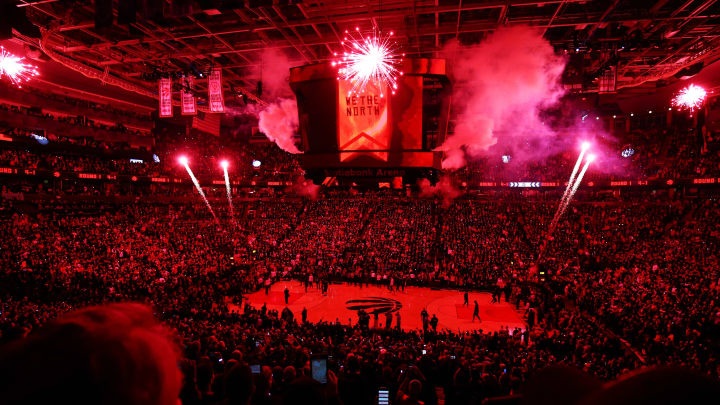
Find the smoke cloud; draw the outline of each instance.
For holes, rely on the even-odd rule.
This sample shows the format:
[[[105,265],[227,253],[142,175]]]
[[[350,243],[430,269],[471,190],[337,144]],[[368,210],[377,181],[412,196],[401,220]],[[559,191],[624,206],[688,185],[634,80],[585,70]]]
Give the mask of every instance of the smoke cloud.
[[[259,67],[256,73],[261,83],[262,91],[261,98],[269,102],[267,106],[257,110],[258,122],[259,129],[272,141],[276,143],[279,147],[287,152],[296,154],[301,152],[297,147],[294,140],[295,134],[299,126],[297,105],[289,83],[289,72],[292,64],[287,57],[281,50],[268,48],[263,51]]]
[[[449,176],[442,176],[437,184],[433,186],[428,179],[425,178],[418,180],[418,185],[420,189],[420,197],[426,198],[435,197],[441,197],[443,202],[443,207],[449,207],[454,199],[455,199],[463,194],[463,192],[455,186]]]
[[[493,146],[503,153],[511,152],[514,159],[539,158],[538,153],[550,154],[554,146],[556,133],[542,120],[540,113],[545,109],[554,106],[564,93],[560,80],[566,61],[562,56],[555,54],[553,47],[536,29],[524,26],[516,26],[499,29],[478,45],[467,47],[460,46],[457,42],[449,44],[444,50],[452,68],[452,77],[455,85],[452,98],[453,110],[458,111],[455,133],[437,149],[446,153],[442,168],[455,169],[465,166],[467,159],[487,154]]]
[[[307,179],[303,176],[297,176],[294,181],[292,186],[287,188],[286,192],[290,192],[303,197],[313,200],[317,200],[319,196],[320,186],[313,183],[312,180]]]
[[[262,98],[268,100],[292,97],[293,94],[289,86],[289,71],[293,64],[281,50],[268,48],[263,51],[261,58],[260,65],[256,73],[262,83]]]
[[[278,102],[269,104],[266,108],[259,113],[259,120],[258,124],[260,131],[264,133],[269,139],[277,144],[282,149],[290,153],[296,154],[301,152],[297,147],[294,141],[294,137],[299,125],[296,101],[293,99],[280,99]]]

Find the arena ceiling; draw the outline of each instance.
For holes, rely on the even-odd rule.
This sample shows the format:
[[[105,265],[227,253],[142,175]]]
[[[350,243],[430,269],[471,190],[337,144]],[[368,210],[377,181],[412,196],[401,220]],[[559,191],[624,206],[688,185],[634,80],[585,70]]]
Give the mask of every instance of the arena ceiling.
[[[97,73],[149,91],[155,91],[157,77],[184,72],[200,75],[215,64],[223,68],[226,89],[254,97],[264,50],[275,49],[283,53],[296,65],[326,61],[337,51],[344,31],[358,26],[363,30],[379,29],[394,32],[406,54],[421,57],[437,57],[444,45],[455,38],[463,44],[474,44],[502,25],[526,24],[538,27],[559,52],[568,52],[570,65],[580,70],[579,87],[582,91],[597,91],[599,77],[611,67],[617,70],[617,88],[634,87],[694,74],[720,57],[720,11],[716,0],[452,0],[317,1],[313,0],[158,0],[116,1],[11,0],[15,7],[24,11],[30,23],[40,28],[40,36],[27,29],[17,29],[13,32],[31,48],[49,49],[64,61],[80,64]],[[96,28],[96,8],[104,5],[111,5],[110,10]]]

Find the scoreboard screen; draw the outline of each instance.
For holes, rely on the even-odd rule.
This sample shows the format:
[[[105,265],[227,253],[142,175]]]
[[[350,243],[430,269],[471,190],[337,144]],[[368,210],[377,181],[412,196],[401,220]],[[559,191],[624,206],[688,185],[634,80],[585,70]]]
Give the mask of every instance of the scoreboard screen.
[[[327,64],[315,64],[291,69],[290,82],[297,99],[303,153],[301,160],[303,168],[311,174],[316,173],[321,176],[366,177],[396,177],[391,175],[410,173],[409,169],[440,169],[441,152],[432,151],[444,140],[444,134],[439,134],[436,116],[435,126],[425,125],[424,108],[433,103],[442,104],[444,100],[436,95],[428,98],[428,83],[442,84],[433,88],[445,91],[450,87],[445,74],[445,60],[411,59],[405,61],[403,68],[404,75],[398,78],[398,87],[395,94],[391,96],[388,89],[382,89],[370,83],[360,94],[351,94],[352,83],[337,78],[336,69]],[[392,170],[376,170],[372,169],[396,169]],[[436,109],[442,111],[441,105]]]

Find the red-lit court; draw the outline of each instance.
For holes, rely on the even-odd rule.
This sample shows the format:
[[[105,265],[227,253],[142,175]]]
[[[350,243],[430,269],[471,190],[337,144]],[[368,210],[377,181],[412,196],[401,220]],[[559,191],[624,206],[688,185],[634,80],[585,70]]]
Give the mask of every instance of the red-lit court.
[[[251,305],[259,309],[265,302],[269,308],[281,311],[284,307],[284,290],[287,285],[290,293],[288,306],[295,315],[296,319],[300,319],[302,309],[307,308],[309,322],[339,320],[346,325],[351,318],[354,325],[358,320],[356,312],[347,308],[347,301],[380,298],[395,300],[401,304],[401,325],[403,329],[421,329],[422,325],[420,314],[424,307],[431,318],[434,313],[439,319],[438,330],[445,329],[456,331],[464,331],[480,329],[491,332],[507,326],[525,328],[522,314],[512,305],[503,300],[499,303],[491,304],[491,295],[487,293],[469,293],[469,307],[463,307],[463,293],[456,290],[438,290],[416,287],[407,287],[404,292],[389,292],[387,288],[371,286],[361,288],[355,285],[343,284],[331,284],[327,296],[323,296],[318,288],[310,288],[306,294],[303,284],[296,281],[276,282],[271,288],[269,296],[263,289],[246,297]],[[478,301],[482,323],[472,322],[473,304],[474,299]],[[384,322],[385,317],[382,313],[379,317],[380,324]],[[372,317],[369,326],[374,326]]]

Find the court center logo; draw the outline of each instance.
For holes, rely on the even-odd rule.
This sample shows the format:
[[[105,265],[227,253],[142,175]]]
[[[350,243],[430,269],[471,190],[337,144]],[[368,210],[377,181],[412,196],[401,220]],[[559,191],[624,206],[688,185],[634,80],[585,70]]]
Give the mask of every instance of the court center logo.
[[[390,313],[398,311],[402,308],[402,303],[394,299],[379,297],[365,297],[367,298],[354,299],[346,301],[346,308],[355,311],[362,309],[369,313],[374,314],[376,313],[381,314],[390,312]]]

